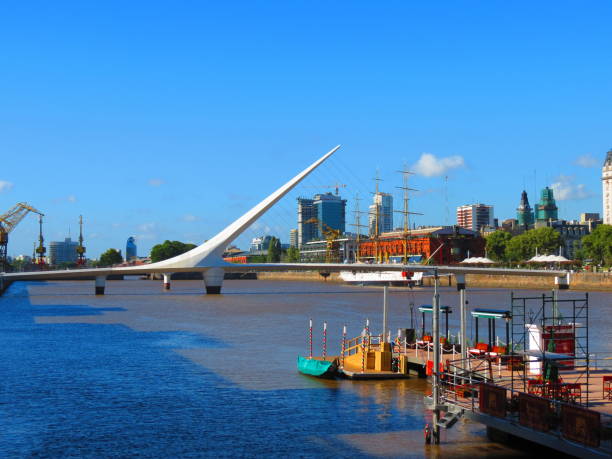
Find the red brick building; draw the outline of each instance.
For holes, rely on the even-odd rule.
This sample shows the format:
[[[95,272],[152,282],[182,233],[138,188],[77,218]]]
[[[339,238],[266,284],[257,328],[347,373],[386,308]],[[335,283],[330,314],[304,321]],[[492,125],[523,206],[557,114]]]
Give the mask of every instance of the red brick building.
[[[359,257],[361,261],[388,262],[395,260],[403,262],[404,256],[410,257],[420,255],[424,261],[433,255],[430,261],[434,264],[452,264],[460,262],[469,256],[485,256],[485,241],[478,232],[455,226],[447,226],[445,227],[433,227],[411,230],[406,238],[403,232],[395,232],[383,233],[378,240],[367,240],[360,243],[359,248]]]

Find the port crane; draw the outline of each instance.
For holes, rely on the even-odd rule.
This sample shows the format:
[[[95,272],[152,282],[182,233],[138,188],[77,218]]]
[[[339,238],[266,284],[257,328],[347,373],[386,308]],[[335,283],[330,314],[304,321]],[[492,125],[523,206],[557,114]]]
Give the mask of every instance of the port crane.
[[[6,271],[8,265],[7,260],[7,255],[8,235],[23,219],[29,212],[38,214],[41,227],[40,241],[41,240],[40,246],[45,248],[42,244],[42,217],[44,214],[38,210],[24,202],[18,203],[5,213],[0,216],[0,270]]]
[[[83,219],[81,214],[79,217],[79,225],[80,229],[78,246],[76,247],[77,257],[77,266],[81,266],[85,265],[86,259],[85,261],[85,256],[86,248],[83,244],[84,240],[83,235]]]
[[[339,260],[339,245],[337,241],[341,234],[340,230],[332,228],[330,226],[314,217],[306,221],[305,224],[313,223],[318,224],[320,231],[324,236],[326,240],[326,255],[325,259],[326,263],[337,263]]]

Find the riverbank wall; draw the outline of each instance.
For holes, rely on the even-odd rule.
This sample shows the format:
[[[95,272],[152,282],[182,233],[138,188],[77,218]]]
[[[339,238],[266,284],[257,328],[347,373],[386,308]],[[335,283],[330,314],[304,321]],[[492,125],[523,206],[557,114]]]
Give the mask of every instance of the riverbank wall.
[[[466,283],[468,288],[500,288],[523,289],[543,289],[548,290],[555,287],[555,277],[537,276],[498,276],[478,274],[471,274],[466,276]],[[612,273],[571,273],[570,289],[574,290],[597,291],[612,291]],[[318,271],[306,271],[304,272],[276,272],[258,273],[258,279],[265,280],[306,281],[315,282],[344,283],[337,273],[332,273],[326,278],[320,275]],[[455,276],[441,276],[440,285],[445,286],[455,286]],[[433,285],[432,277],[426,277],[423,282],[425,286]]]

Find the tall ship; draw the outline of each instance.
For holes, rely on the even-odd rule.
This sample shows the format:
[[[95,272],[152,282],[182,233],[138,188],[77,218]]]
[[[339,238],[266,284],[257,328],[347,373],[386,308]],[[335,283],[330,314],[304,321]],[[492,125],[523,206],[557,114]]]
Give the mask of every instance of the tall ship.
[[[393,199],[391,194],[380,192],[379,187],[380,177],[376,177],[376,188],[374,194],[373,204],[369,206],[368,221],[369,238],[362,243],[361,238],[361,229],[366,225],[361,225],[360,217],[364,212],[359,211],[359,198],[356,199],[357,205],[355,212],[355,224],[357,235],[357,264],[388,263],[415,264],[423,262],[423,256],[419,253],[413,253],[409,240],[411,236],[409,215],[423,215],[416,212],[409,212],[409,191],[416,191],[408,186],[408,179],[412,172],[405,169],[399,172],[403,174],[403,187],[397,187],[403,190],[403,210],[398,212],[403,213],[403,230],[400,235],[403,240],[403,250],[401,254],[391,255],[383,250],[380,244],[381,234],[393,233]],[[340,278],[346,282],[365,285],[379,284],[406,286],[422,285],[423,272],[397,271],[361,272],[356,270],[340,271]]]

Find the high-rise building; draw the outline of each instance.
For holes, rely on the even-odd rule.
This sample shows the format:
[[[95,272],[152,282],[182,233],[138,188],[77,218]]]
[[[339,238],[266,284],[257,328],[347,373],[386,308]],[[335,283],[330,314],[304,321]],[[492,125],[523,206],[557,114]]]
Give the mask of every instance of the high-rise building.
[[[530,226],[534,224],[534,215],[527,196],[527,192],[524,190],[522,191],[520,203],[517,209],[517,218],[518,226],[524,229],[529,229]]]
[[[602,170],[603,201],[603,223],[605,224],[612,225],[612,149],[607,152],[607,155]]]
[[[72,239],[66,237],[64,241],[52,241],[49,245],[49,263],[52,265],[58,265],[62,263],[76,263],[77,259],[77,250],[78,242],[70,240]]]
[[[387,193],[379,192],[374,194],[373,199],[373,204],[369,206],[369,231],[370,235],[380,234],[392,231],[393,229],[393,196]],[[378,231],[376,231],[376,222],[378,222]]]
[[[553,191],[550,187],[545,187],[541,192],[540,202],[536,205],[535,218],[536,221],[547,221],[551,220],[555,221],[558,220],[558,209],[554,197]]]
[[[345,230],[346,201],[339,196],[331,193],[326,193],[322,194],[316,194],[312,199],[302,198],[298,198],[298,223],[297,236],[298,248],[310,241],[324,239],[323,232],[330,229],[338,230],[343,234]]]
[[[314,199],[298,198],[298,230],[297,228],[298,236],[298,247],[300,247],[311,240],[315,241],[318,227],[317,222],[313,219],[316,219],[316,210],[314,206]]]
[[[298,230],[296,229],[291,229],[289,233],[289,247],[293,248],[298,247]]]
[[[135,258],[137,258],[137,246],[135,243],[135,238],[131,236],[131,237],[128,238],[126,245],[126,255],[125,257],[126,261],[130,261]]]
[[[479,231],[485,227],[494,227],[495,224],[494,219],[493,206],[482,204],[474,204],[457,207],[457,225],[461,227],[475,231]]]

